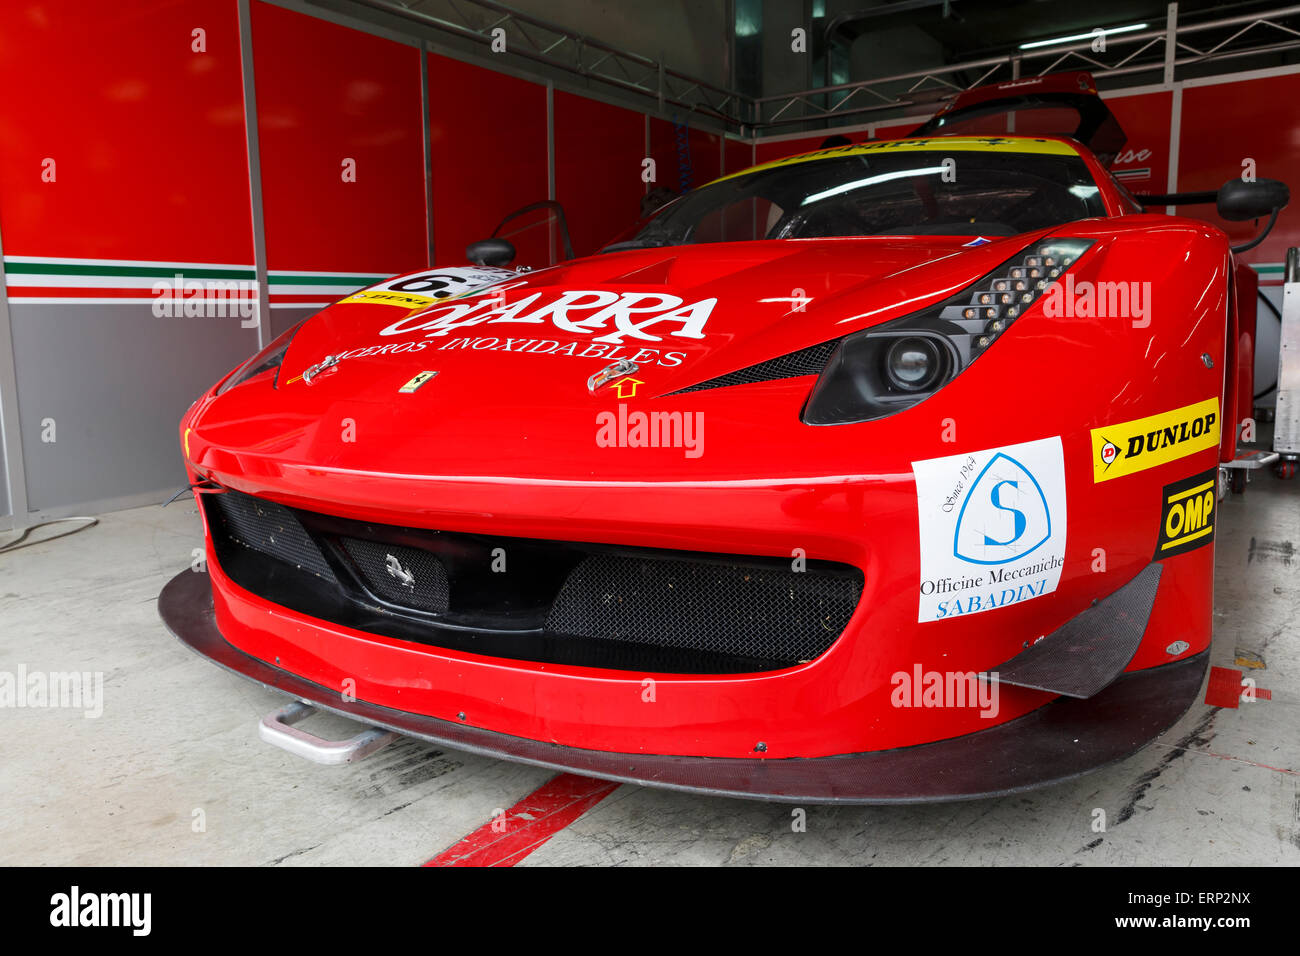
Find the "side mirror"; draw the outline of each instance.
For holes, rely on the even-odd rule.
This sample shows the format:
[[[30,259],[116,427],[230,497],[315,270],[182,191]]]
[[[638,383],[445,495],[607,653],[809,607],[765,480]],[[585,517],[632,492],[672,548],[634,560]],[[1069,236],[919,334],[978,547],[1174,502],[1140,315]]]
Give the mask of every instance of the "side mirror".
[[[516,250],[513,244],[507,240],[496,238],[491,238],[471,243],[466,249],[466,256],[474,265],[503,267],[513,261],[516,255]]]
[[[1246,221],[1266,216],[1288,205],[1290,197],[1289,190],[1285,183],[1271,179],[1261,179],[1251,182],[1235,179],[1224,184],[1217,193],[1216,204],[1219,216],[1228,221]]]

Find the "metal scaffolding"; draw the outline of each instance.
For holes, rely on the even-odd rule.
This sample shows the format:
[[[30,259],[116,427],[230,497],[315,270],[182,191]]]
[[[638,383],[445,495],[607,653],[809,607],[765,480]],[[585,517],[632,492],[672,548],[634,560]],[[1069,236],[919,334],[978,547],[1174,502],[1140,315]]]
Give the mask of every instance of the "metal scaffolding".
[[[489,49],[504,41],[507,57],[518,57],[622,94],[654,100],[659,112],[686,111],[708,117],[718,126],[750,135],[800,124],[820,129],[849,124],[864,114],[935,104],[959,92],[984,84],[1067,70],[1089,70],[1099,81],[1159,73],[1165,83],[1175,82],[1179,70],[1202,64],[1300,49],[1300,4],[1194,23],[1179,23],[1177,3],[1168,4],[1165,26],[1126,34],[1106,35],[1104,49],[1095,49],[1091,38],[860,81],[754,98],[667,67],[664,62],[619,49],[593,37],[515,10],[494,0],[351,0],[352,7],[383,13],[420,28],[425,36],[450,35]]]
[[[517,56],[621,91],[655,99],[661,112],[675,108],[703,114],[730,128],[747,124],[753,109],[753,100],[736,92],[670,68],[660,61],[616,48],[597,39],[517,11],[492,0],[352,0],[356,4],[487,47],[503,41],[507,56]]]
[[[1300,17],[1300,6],[1288,6],[1260,13],[1186,24],[1178,23],[1176,2],[1169,5],[1165,27],[1105,37],[1105,50],[1094,50],[1093,38],[1000,56],[961,62],[879,78],[757,98],[752,125],[759,129],[817,120],[831,126],[850,116],[934,102],[980,85],[1067,70],[1087,70],[1098,80],[1160,72],[1165,83],[1174,82],[1179,67],[1300,48],[1300,31],[1281,21],[1289,17]],[[1201,39],[1205,34],[1228,34]]]

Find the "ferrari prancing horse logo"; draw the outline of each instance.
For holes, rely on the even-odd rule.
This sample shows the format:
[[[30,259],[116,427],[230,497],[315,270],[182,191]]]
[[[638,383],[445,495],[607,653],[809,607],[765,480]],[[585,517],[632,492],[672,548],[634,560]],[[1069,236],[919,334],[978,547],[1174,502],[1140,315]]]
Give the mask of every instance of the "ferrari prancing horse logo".
[[[385,566],[388,574],[404,586],[413,590],[415,581],[415,577],[409,569],[403,568],[398,558],[390,553],[385,555]]]
[[[438,375],[438,371],[430,371],[426,370],[418,373],[400,388],[398,392],[408,394],[413,393],[419,389],[423,385]]]

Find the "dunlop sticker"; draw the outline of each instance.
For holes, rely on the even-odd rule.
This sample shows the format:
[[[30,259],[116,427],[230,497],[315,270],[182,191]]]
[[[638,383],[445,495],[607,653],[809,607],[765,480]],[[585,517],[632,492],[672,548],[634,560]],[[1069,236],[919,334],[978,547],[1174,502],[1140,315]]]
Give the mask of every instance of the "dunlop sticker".
[[[1212,542],[1214,535],[1214,516],[1217,486],[1217,469],[1213,468],[1205,472],[1165,486],[1163,490],[1161,523],[1154,556],[1156,560],[1184,553]]]
[[[1142,419],[1095,428],[1091,432],[1095,483],[1131,474],[1175,460],[1218,445],[1220,440],[1218,399],[1215,398]]]
[[[436,297],[380,290],[364,290],[355,293],[341,300],[338,304],[357,304],[362,303],[391,305],[409,309],[424,308],[437,302]]]

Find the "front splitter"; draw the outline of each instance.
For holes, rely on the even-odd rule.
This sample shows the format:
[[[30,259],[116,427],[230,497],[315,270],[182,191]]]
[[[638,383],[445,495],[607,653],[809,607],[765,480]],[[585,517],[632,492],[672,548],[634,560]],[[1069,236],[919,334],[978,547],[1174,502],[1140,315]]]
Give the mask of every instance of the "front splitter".
[[[905,748],[816,758],[748,759],[618,753],[579,749],[522,738],[427,716],[341,698],[340,694],[250,656],[227,642],[216,625],[209,575],[186,570],[170,580],[159,596],[159,612],[166,626],[184,645],[231,672],[338,714],[456,750],[617,781],[713,795],[796,803],[890,804],[947,801],[1003,796],[1069,780],[1132,754],[1175,723],[1198,697],[1208,663],[1208,651],[1181,661],[1125,675],[1089,699],[1060,698],[1023,717],[970,735]]]

